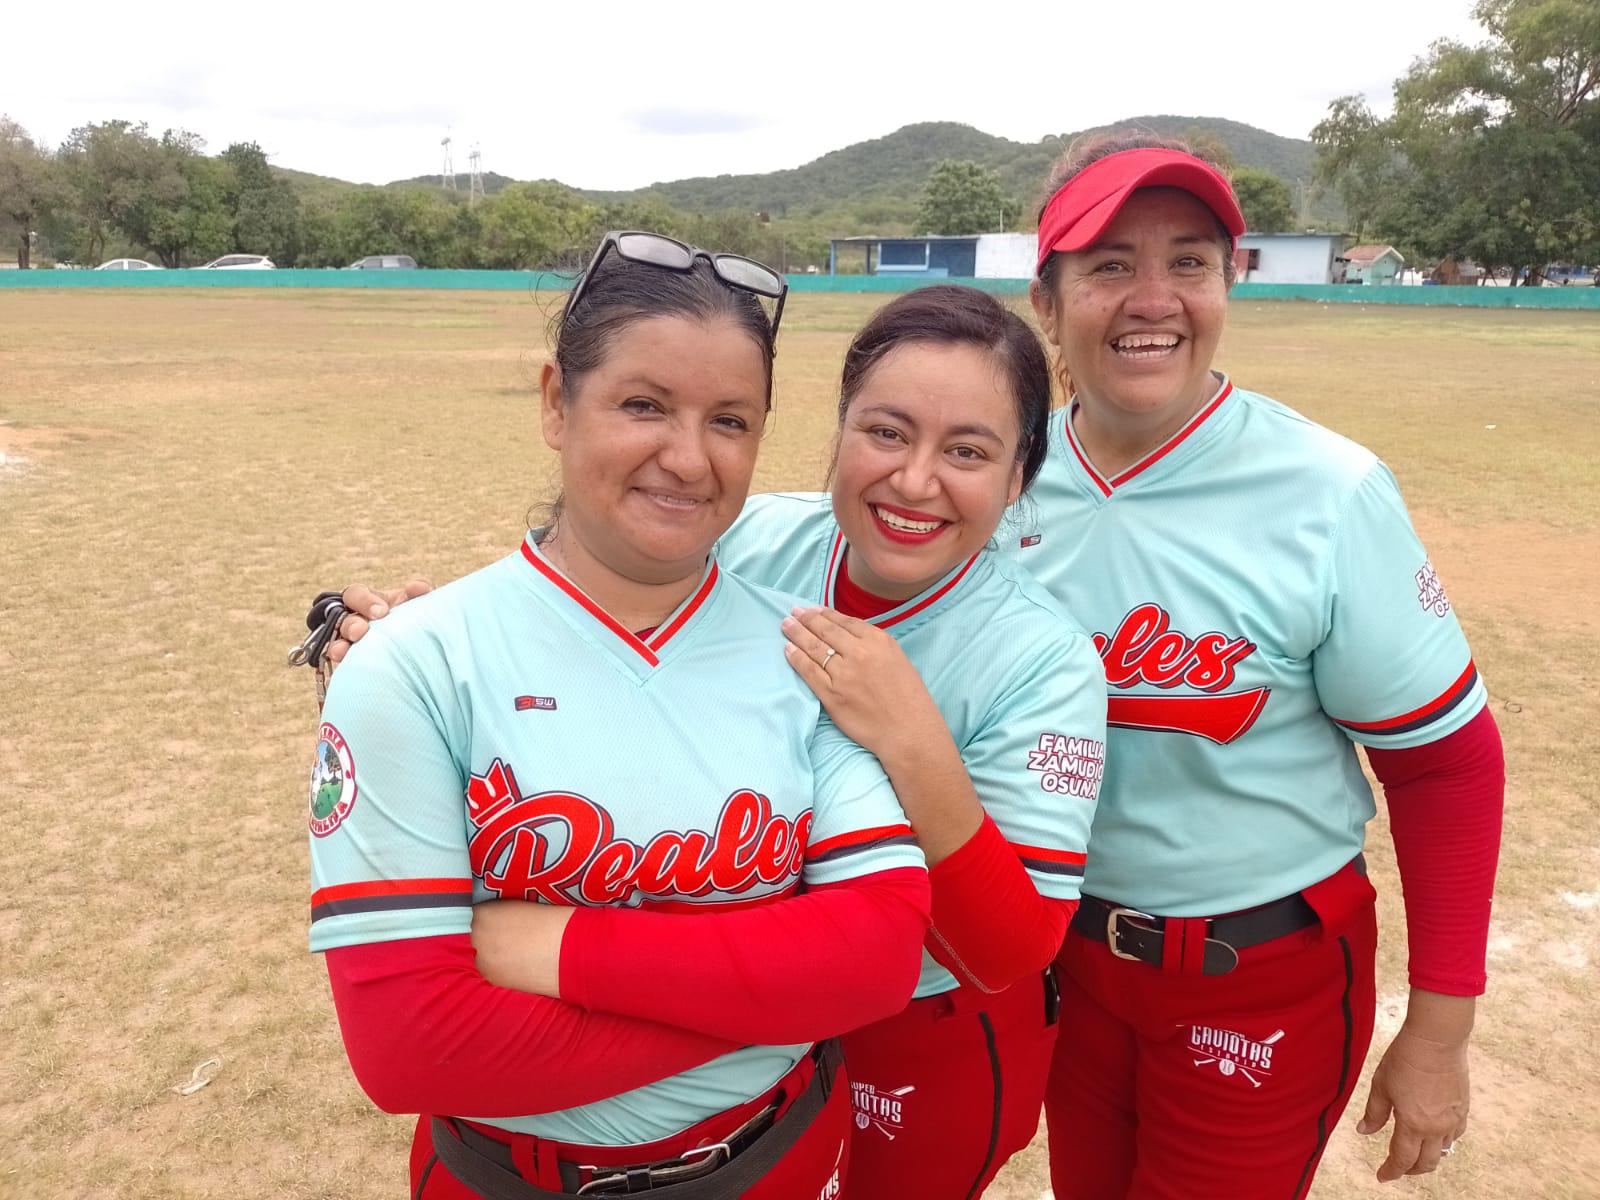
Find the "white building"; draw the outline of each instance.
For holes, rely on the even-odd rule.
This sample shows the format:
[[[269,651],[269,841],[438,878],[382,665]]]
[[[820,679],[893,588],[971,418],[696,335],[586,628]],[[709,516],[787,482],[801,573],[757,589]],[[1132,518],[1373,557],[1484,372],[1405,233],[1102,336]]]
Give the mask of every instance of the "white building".
[[[1269,234],[1247,232],[1238,239],[1236,257],[1238,282],[1296,284],[1329,284],[1334,282],[1334,261],[1346,235],[1334,233],[1291,233]]]

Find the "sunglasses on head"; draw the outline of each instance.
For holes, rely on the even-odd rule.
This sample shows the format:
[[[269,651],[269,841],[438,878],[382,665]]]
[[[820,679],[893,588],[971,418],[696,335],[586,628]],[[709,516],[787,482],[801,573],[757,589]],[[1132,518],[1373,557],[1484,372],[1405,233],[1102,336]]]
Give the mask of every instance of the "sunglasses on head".
[[[624,260],[681,272],[691,272],[697,259],[705,259],[720,280],[728,286],[776,301],[770,320],[771,332],[775,340],[786,297],[787,283],[781,274],[750,258],[726,253],[713,253],[660,234],[638,231],[612,231],[605,234],[588,267],[572,291],[565,309],[567,316],[574,312],[607,253],[614,252]]]

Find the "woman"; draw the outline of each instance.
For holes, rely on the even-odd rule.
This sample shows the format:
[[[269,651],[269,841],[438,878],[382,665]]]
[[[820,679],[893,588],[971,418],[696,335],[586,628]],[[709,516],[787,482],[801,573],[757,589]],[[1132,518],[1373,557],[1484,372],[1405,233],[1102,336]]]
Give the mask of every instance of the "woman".
[[[882,760],[930,866],[935,914],[916,998],[902,1013],[852,1032],[843,1043],[857,1110],[848,1188],[856,1196],[976,1197],[1036,1128],[1055,1025],[1053,983],[1039,974],[1059,946],[1074,904],[1103,760],[1105,685],[1093,645],[1039,588],[987,549],[1007,508],[1028,487],[1043,461],[1050,400],[1049,368],[1033,331],[994,298],[972,289],[946,286],[909,293],[881,309],[853,341],[845,359],[830,493],[753,497],[718,548],[719,566],[813,602],[784,622],[791,663],[814,689],[840,728]],[[606,971],[550,937],[551,912],[534,905],[481,906],[473,932],[488,977],[509,986],[571,994],[572,974]],[[641,1017],[654,1013],[653,997],[621,987],[627,957],[611,956],[616,977],[604,993],[587,984],[582,1002]]]
[[[1302,1197],[1356,1081],[1373,1027],[1374,896],[1359,857],[1372,802],[1354,747],[1361,744],[1387,793],[1409,921],[1412,993],[1404,1024],[1378,1067],[1360,1130],[1371,1133],[1397,1118],[1381,1180],[1431,1171],[1466,1127],[1466,1042],[1480,991],[1504,785],[1500,743],[1464,638],[1387,469],[1372,454],[1213,371],[1242,220],[1227,180],[1181,144],[1136,137],[1077,146],[1059,166],[1040,216],[1038,272],[1030,298],[1073,399],[1056,416],[1030,522],[1009,549],[1096,634],[1109,681],[1110,759],[1080,905],[1059,961],[1064,1003],[1047,1108],[1056,1197]]]
[[[311,797],[312,947],[325,952],[346,1046],[358,1078],[382,1108],[423,1113],[412,1154],[412,1195],[425,1200],[635,1191],[646,1182],[703,1198],[836,1195],[845,1171],[850,1109],[835,1054],[812,1047],[821,1038],[901,1009],[916,980],[928,881],[887,779],[870,755],[840,734],[776,652],[778,622],[792,601],[721,571],[710,551],[742,506],[769,404],[776,314],[769,323],[758,296],[777,296],[782,281],[755,263],[699,252],[653,235],[609,235],[572,294],[543,374],[541,424],[559,456],[565,496],[550,527],[529,534],[518,552],[417,602],[385,624],[345,662],[328,695]],[[634,986],[653,997],[652,1024],[585,1013],[577,1007],[489,984],[473,965],[471,905],[495,897],[559,916],[555,930],[568,952],[627,956]],[[636,951],[611,916],[657,918],[649,951]]]

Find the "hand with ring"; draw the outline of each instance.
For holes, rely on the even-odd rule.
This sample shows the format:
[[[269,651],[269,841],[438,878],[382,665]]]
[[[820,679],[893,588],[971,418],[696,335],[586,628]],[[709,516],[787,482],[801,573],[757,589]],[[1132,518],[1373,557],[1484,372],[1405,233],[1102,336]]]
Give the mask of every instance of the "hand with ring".
[[[948,736],[947,727],[920,676],[892,635],[865,621],[851,618],[825,607],[797,608],[781,625],[789,644],[785,649],[786,659],[820,699],[832,720],[847,736],[885,760],[895,751],[914,753],[938,732]]]

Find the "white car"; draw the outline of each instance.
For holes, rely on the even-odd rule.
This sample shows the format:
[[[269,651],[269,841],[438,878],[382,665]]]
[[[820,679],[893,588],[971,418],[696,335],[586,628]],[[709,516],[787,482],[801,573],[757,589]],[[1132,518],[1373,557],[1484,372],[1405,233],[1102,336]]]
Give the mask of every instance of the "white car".
[[[266,270],[275,269],[275,265],[267,256],[241,254],[225,255],[210,262],[198,269],[219,270]]]
[[[164,270],[160,265],[134,258],[118,258],[106,262],[99,265],[95,270]]]

